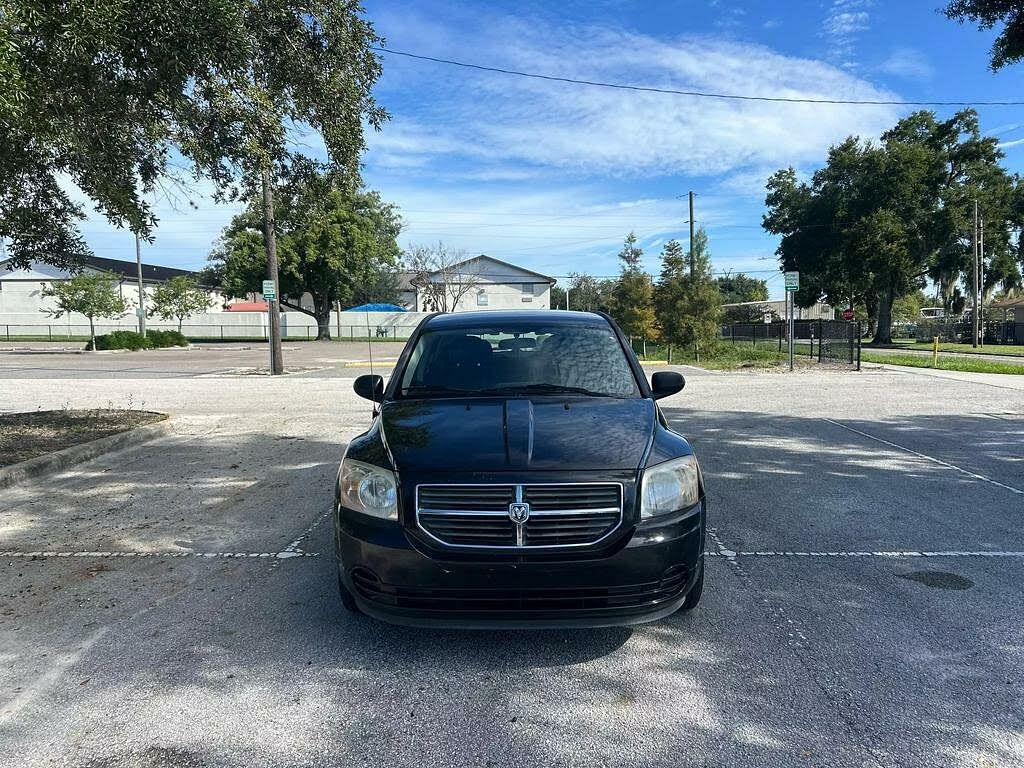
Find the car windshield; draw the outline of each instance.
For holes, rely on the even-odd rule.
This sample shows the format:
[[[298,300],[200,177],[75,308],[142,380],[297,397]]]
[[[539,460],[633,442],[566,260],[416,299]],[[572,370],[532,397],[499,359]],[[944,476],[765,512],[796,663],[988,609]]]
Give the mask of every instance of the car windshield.
[[[428,330],[421,335],[411,353],[402,378],[399,398],[564,394],[610,397],[630,397],[638,394],[636,381],[624,351],[611,327],[559,324],[543,325],[510,324],[493,327]]]

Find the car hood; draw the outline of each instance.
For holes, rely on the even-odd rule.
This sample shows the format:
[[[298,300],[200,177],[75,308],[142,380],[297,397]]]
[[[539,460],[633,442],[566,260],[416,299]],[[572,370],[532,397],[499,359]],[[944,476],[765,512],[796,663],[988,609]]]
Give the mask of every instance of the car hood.
[[[381,406],[381,423],[387,444],[399,471],[433,470],[449,472],[495,472],[526,469],[541,470],[605,470],[638,468],[650,441],[656,420],[654,401],[645,398],[499,399],[490,398],[474,400],[426,400],[392,401]]]

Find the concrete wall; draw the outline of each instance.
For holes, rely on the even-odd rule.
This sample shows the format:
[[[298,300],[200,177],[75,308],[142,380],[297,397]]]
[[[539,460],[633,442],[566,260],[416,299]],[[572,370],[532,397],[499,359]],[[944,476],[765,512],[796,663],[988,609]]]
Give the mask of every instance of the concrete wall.
[[[340,338],[380,337],[407,338],[426,313],[380,313],[342,312],[331,315],[331,335]],[[185,320],[182,331],[191,338],[266,338],[267,314],[260,312],[213,312],[193,316]],[[59,338],[70,336],[87,336],[89,331],[88,319],[80,315],[66,315],[58,319],[50,318],[39,312],[17,313],[0,313],[0,341],[18,337]],[[317,330],[316,324],[312,317],[300,312],[283,312],[282,317],[282,331],[285,338],[300,339],[315,338]],[[118,319],[96,320],[96,333],[104,333],[114,330],[137,330],[137,320],[132,313]],[[147,328],[166,330],[177,329],[177,322],[147,318]]]

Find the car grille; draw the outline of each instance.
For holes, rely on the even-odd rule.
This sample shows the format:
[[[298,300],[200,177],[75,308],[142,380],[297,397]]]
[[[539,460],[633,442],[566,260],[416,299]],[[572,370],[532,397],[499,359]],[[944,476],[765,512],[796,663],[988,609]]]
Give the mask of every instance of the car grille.
[[[408,609],[435,612],[442,614],[534,613],[609,609],[650,608],[680,598],[687,583],[690,572],[685,566],[675,566],[667,570],[658,581],[610,587],[478,587],[415,587],[384,584],[369,569],[357,568],[351,572],[353,583],[360,596],[377,603]]]
[[[578,547],[597,543],[611,534],[622,522],[622,486],[614,483],[592,484],[474,485],[426,485],[417,487],[416,514],[419,527],[435,540],[447,546],[509,549],[555,547]],[[529,516],[524,523],[513,522],[509,507],[515,503],[529,504]]]

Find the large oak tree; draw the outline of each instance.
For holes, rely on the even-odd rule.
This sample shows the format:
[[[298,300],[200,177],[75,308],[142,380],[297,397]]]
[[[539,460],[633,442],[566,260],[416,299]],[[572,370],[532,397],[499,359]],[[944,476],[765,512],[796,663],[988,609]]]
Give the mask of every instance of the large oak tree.
[[[63,267],[75,265],[88,251],[77,225],[85,210],[68,190],[66,180],[77,186],[109,221],[148,238],[156,224],[148,193],[184,166],[184,174],[212,179],[221,194],[231,194],[238,182],[257,188],[277,171],[299,144],[290,132],[313,130],[321,135],[332,162],[354,187],[357,183],[364,124],[377,128],[387,115],[372,99],[371,90],[380,73],[380,61],[370,48],[380,41],[356,0],[110,0],[47,2],[40,0],[1,0],[0,11],[0,236],[7,239],[16,268],[37,259]]]
[[[348,305],[351,300],[365,298],[364,286],[378,282],[381,272],[391,271],[396,266],[400,252],[396,239],[402,223],[393,206],[381,200],[377,193],[363,190],[352,192],[344,185],[337,184],[332,174],[306,167],[276,187],[274,195],[282,306],[308,314],[316,320],[318,329],[317,339],[330,339],[330,314],[337,304]],[[247,210],[232,219],[210,259],[211,263],[206,279],[220,285],[226,294],[237,297],[258,293],[267,268],[262,229],[263,223],[262,201],[253,201]],[[303,306],[301,299],[306,292],[312,297],[312,307]],[[377,295],[377,299],[388,300],[392,297]]]
[[[975,112],[965,110],[942,122],[928,111],[913,113],[884,134],[878,144],[852,137],[831,148],[826,165],[807,182],[800,181],[792,168],[779,171],[769,179],[764,226],[770,232],[782,236],[777,252],[783,269],[801,271],[801,287],[795,301],[805,307],[823,298],[835,305],[864,304],[875,323],[875,342],[890,342],[893,301],[924,286],[927,278],[937,283],[952,303],[962,284],[966,287],[971,275],[974,200],[985,219],[986,288],[1019,284],[1021,253],[1016,236],[1021,224],[1021,189],[1018,177],[1009,175],[999,164],[1002,156],[995,139],[981,136]]]

